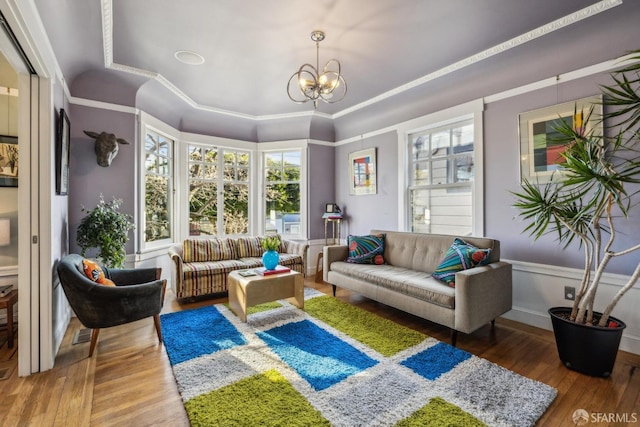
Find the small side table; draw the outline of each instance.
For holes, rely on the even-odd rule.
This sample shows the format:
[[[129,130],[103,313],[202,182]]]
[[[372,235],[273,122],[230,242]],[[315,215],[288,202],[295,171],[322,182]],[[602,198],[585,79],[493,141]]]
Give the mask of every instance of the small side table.
[[[324,220],[325,242],[325,245],[333,245],[340,244],[341,226],[342,217],[325,217]],[[329,222],[331,225],[332,233],[331,242],[330,244],[329,242],[327,230]]]
[[[17,303],[18,299],[18,291],[14,289],[10,293],[3,297],[0,297],[0,309],[7,309],[7,332],[8,348],[13,348],[14,342],[14,335],[13,312],[13,306]]]

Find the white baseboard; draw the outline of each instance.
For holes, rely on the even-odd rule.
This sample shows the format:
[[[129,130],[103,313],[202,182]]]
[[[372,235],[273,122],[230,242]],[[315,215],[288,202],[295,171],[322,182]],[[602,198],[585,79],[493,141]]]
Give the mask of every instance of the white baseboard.
[[[550,317],[547,312],[537,312],[520,307],[513,306],[512,310],[503,315],[502,317],[532,326],[551,331],[552,327]],[[619,349],[627,352],[640,355],[640,337],[628,334],[629,333],[623,333]]]
[[[513,270],[513,309],[507,313],[503,317],[533,326],[552,331],[551,321],[547,311],[550,307],[559,306],[571,306],[573,302],[564,299],[564,286],[578,287],[582,276],[582,270],[550,265],[538,264],[509,260],[504,260],[512,264]],[[640,314],[636,308],[640,299],[640,290],[634,287],[619,302],[612,314],[626,323],[627,327],[623,334],[620,346],[621,350],[640,355]],[[613,274],[603,274],[595,305],[596,309],[602,311],[604,307],[613,296],[628,280],[628,276]]]

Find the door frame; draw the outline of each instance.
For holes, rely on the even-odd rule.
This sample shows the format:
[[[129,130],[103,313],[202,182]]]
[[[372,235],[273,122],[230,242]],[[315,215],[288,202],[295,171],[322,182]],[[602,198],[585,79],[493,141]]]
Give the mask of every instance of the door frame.
[[[31,67],[21,67],[17,60],[12,63],[19,76],[18,128],[20,159],[20,179],[18,189],[18,209],[20,213],[18,224],[18,289],[19,293],[18,310],[18,375],[23,376],[53,368],[56,350],[53,345],[52,289],[52,251],[51,240],[52,160],[54,143],[52,81],[61,74],[34,3],[17,0],[0,0],[0,8],[7,24],[12,31],[15,41],[20,47]]]

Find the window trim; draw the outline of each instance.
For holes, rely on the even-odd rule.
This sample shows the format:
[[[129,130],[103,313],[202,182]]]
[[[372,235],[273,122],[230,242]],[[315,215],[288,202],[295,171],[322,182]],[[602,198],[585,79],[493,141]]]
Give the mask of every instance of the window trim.
[[[176,214],[176,202],[178,195],[175,189],[179,188],[179,178],[176,172],[176,166],[180,156],[178,148],[179,134],[171,127],[144,112],[140,112],[139,119],[139,139],[140,143],[137,151],[138,155],[137,170],[135,172],[138,182],[136,199],[138,200],[136,210],[137,214],[136,223],[136,235],[138,252],[143,252],[155,250],[163,247],[170,246],[176,239],[177,235],[179,218]],[[144,236],[145,230],[143,226],[146,206],[144,202],[145,198],[145,167],[146,135],[148,131],[158,134],[172,141],[171,148],[172,153],[170,166],[172,171],[171,177],[170,202],[169,200],[170,210],[169,214],[171,219],[170,236],[171,237],[147,243]]]
[[[189,167],[190,163],[189,154],[189,146],[196,146],[206,148],[215,149],[218,154],[218,164],[217,166],[219,171],[224,171],[225,166],[224,161],[224,153],[230,152],[237,153],[246,153],[249,155],[248,178],[246,184],[249,189],[249,195],[247,213],[249,222],[248,227],[248,232],[250,235],[252,227],[251,212],[254,196],[253,198],[252,182],[254,173],[253,166],[253,158],[256,154],[255,150],[228,146],[224,146],[208,143],[184,140],[180,142],[185,151],[184,160],[185,184],[188,185],[191,179],[189,175]],[[224,173],[220,173],[218,177],[217,185],[218,191],[217,198],[218,206],[224,206],[224,191],[219,191],[224,188],[224,184],[228,182],[224,180]],[[197,238],[199,237],[190,235],[189,220],[190,217],[188,192],[185,190],[185,201],[180,205],[185,207],[186,219],[186,230],[184,230],[188,238]],[[222,231],[215,236],[233,236],[224,233],[224,211],[222,215],[218,215],[216,228]],[[207,238],[206,234],[203,238]]]
[[[265,156],[267,153],[291,151],[300,151],[301,156],[300,195],[300,234],[282,234],[283,238],[291,240],[306,240],[308,234],[307,225],[308,227],[307,207],[308,203],[307,199],[308,171],[307,159],[308,153],[308,140],[290,140],[292,141],[262,143],[258,144],[257,157],[259,174],[258,181],[259,195],[256,205],[257,214],[255,217],[259,221],[257,231],[261,234],[265,233],[266,216],[264,207],[266,203],[265,190],[266,183],[263,166],[265,163]]]
[[[473,101],[417,118],[400,124],[397,129],[398,143],[398,170],[402,171],[398,181],[398,229],[404,231],[411,230],[409,215],[409,207],[410,199],[409,195],[410,177],[408,148],[410,135],[450,125],[469,119],[473,120],[474,132],[474,180],[472,186],[472,236],[484,236],[484,213],[483,128],[483,117],[484,103],[482,99]]]

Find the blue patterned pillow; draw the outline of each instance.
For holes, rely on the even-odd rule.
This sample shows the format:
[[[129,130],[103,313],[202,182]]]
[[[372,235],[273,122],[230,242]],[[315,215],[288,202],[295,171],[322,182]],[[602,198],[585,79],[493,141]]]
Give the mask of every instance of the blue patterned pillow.
[[[446,283],[451,287],[455,287],[455,273],[464,270],[474,267],[488,264],[491,249],[480,249],[456,237],[454,241],[447,251],[443,259],[433,273],[433,277]]]
[[[376,235],[356,236],[348,235],[348,247],[349,251],[347,260],[346,261],[350,263],[369,264],[375,264],[379,265],[385,263],[383,256],[384,250],[384,242],[385,234],[380,234]]]

